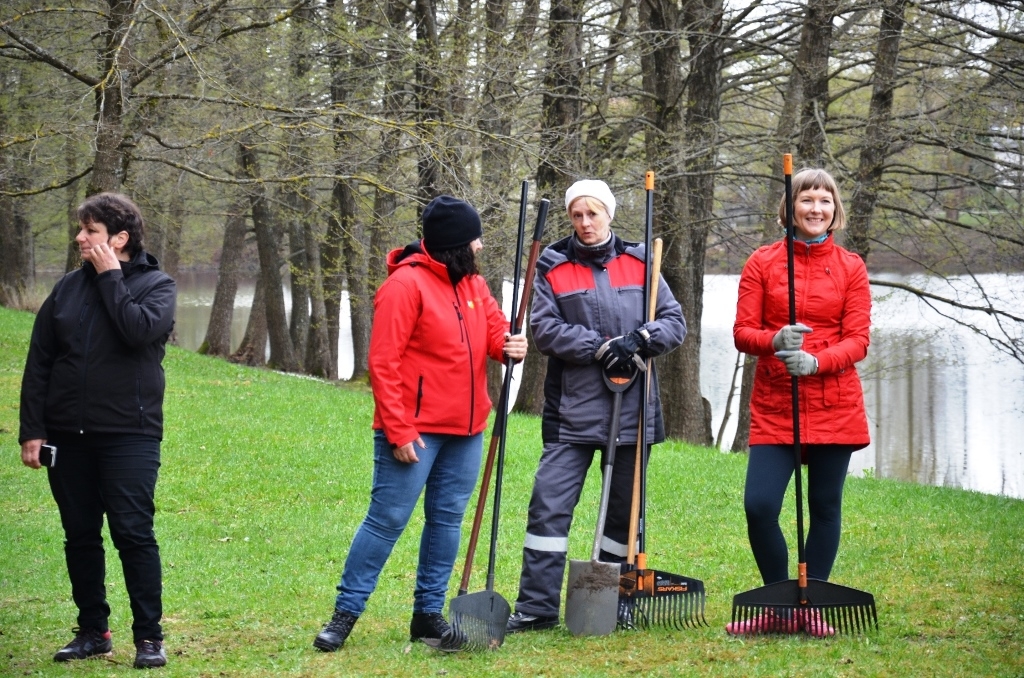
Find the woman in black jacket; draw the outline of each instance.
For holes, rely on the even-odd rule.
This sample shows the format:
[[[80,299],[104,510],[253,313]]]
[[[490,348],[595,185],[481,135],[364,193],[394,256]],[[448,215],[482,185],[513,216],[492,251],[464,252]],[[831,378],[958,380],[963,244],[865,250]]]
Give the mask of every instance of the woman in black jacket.
[[[55,654],[54,661],[81,659],[112,651],[104,583],[105,561],[101,531],[104,515],[121,561],[132,612],[137,668],[164,666],[166,662],[161,625],[162,596],[160,556],[153,528],[155,486],[157,481],[163,425],[162,406],[165,383],[161,364],[174,322],[176,283],[159,269],[156,259],[143,250],[143,219],[137,206],[123,194],[103,193],[88,198],[78,209],[80,229],[76,238],[84,265],[58,281],[36,316],[22,383],[19,439],[23,464],[40,469],[40,449],[44,443],[57,449],[47,475],[65,533],[65,556],[78,616],[75,639]]]

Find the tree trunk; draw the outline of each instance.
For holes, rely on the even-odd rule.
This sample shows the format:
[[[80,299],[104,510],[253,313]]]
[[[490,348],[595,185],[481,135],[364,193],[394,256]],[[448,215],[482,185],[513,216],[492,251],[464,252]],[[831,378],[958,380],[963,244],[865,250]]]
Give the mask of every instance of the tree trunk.
[[[715,13],[708,8],[686,6],[686,10],[692,18],[691,52],[695,54],[691,75],[711,90],[706,92],[691,82],[685,113],[694,125],[691,135],[685,136],[681,104],[685,86],[679,42],[660,37],[679,33],[683,18],[678,5],[642,0],[639,5],[639,25],[645,40],[641,61],[644,88],[650,98],[648,110],[649,126],[646,136],[648,165],[657,169],[663,180],[655,179],[655,233],[663,235],[665,242],[662,271],[666,281],[680,303],[688,328],[687,338],[682,347],[660,360],[659,376],[667,435],[708,446],[713,440],[699,381],[700,319],[704,258],[710,214],[705,214],[707,164],[713,166],[715,153],[713,139],[720,93],[719,77],[714,68],[720,67],[720,51],[713,34],[705,35],[700,31],[711,31]],[[687,155],[700,155],[687,164],[700,174],[688,180],[679,147],[687,148]],[[695,45],[707,46],[701,54],[696,52]]]
[[[253,300],[247,325],[241,344],[234,354],[229,358],[230,361],[256,367],[266,365],[266,352],[269,332],[266,308],[266,287],[264,279],[261,275],[257,280],[255,287]]]
[[[312,224],[308,224],[305,230],[307,257],[309,262],[310,298],[311,309],[308,336],[308,343],[306,347],[305,371],[309,374],[323,378],[337,379],[337,362],[332,360],[332,352],[329,342],[326,304],[319,242]]]
[[[801,41],[801,53],[807,56],[806,62],[798,62],[796,67],[804,71],[803,103],[800,126],[799,157],[802,162],[817,167],[824,167],[831,154],[826,134],[829,100],[829,83],[828,62],[832,38],[832,23],[841,0],[809,0]]]
[[[15,146],[0,149],[0,216],[0,270],[0,305],[11,307],[21,307],[26,298],[26,292],[34,279],[32,227],[24,212],[24,199],[8,195],[22,188],[24,182],[22,169],[30,165]],[[10,132],[6,111],[0,106],[0,137],[7,136]]]
[[[289,319],[289,334],[292,344],[296,351],[296,360],[300,357],[301,350],[307,343],[310,326],[310,292],[311,282],[309,276],[310,263],[306,243],[306,225],[302,216],[303,199],[289,191],[288,199],[293,211],[288,221],[288,263],[291,303],[291,313]]]
[[[231,207],[227,216],[215,293],[211,308],[211,312],[205,338],[197,353],[219,356],[229,356],[231,347],[231,330],[240,263],[246,231],[245,205],[239,201]]]
[[[180,254],[182,230],[186,212],[183,197],[180,191],[175,190],[169,202],[169,207],[164,220],[162,253],[159,260],[161,269],[168,275],[173,278],[177,276],[180,264]]]
[[[542,99],[541,157],[537,172],[537,190],[539,195],[557,195],[569,185],[571,177],[564,168],[580,166],[582,56],[581,29],[583,3],[579,0],[553,0],[549,10],[548,57],[544,92]],[[533,341],[532,332],[527,329],[529,351],[523,365],[522,378],[514,409],[518,413],[541,414],[544,402],[543,387],[546,374],[547,358],[538,352]],[[563,211],[561,203],[556,200],[550,219],[556,224]],[[549,235],[545,239],[549,242],[557,237]]]
[[[866,261],[870,250],[871,225],[874,209],[878,199],[886,158],[897,150],[891,123],[894,90],[897,84],[900,43],[905,17],[906,0],[889,0],[884,3],[877,44],[873,87],[869,110],[868,122],[860,155],[855,188],[849,205],[847,247]]]
[[[295,372],[298,368],[295,352],[288,329],[288,320],[284,302],[283,285],[280,269],[281,264],[272,214],[268,207],[263,184],[257,183],[250,187],[250,204],[260,263],[260,277],[265,287],[267,321],[270,344],[270,357],[268,364],[275,369],[287,372]],[[240,146],[242,165],[248,177],[258,179],[260,175],[257,153],[254,147],[243,142]]]
[[[487,245],[478,256],[492,294],[501,303],[506,279],[511,281],[516,265],[509,253],[515,252],[515,241],[512,236],[518,232],[518,199],[521,189],[521,181],[514,181],[514,161],[510,142],[513,118],[516,114],[514,85],[519,67],[529,50],[536,23],[536,15],[525,17],[511,40],[506,40],[509,6],[508,0],[487,0],[485,7],[486,30],[483,63],[488,71],[478,126],[483,133],[480,137],[481,151],[481,180],[484,195],[491,198],[480,206],[480,214],[485,228],[484,239]],[[488,394],[496,405],[500,398],[503,379],[501,364],[488,360]],[[514,317],[519,309],[513,308],[510,313]],[[529,246],[528,241],[524,246],[524,255]],[[528,224],[527,239],[532,231]]]
[[[96,113],[95,156],[86,195],[107,191],[119,191],[124,181],[127,162],[124,145],[124,104],[132,95],[129,74],[131,60],[132,30],[136,19],[135,15],[141,4],[138,0],[109,0],[110,8],[104,47],[101,55],[104,77],[95,89]]]

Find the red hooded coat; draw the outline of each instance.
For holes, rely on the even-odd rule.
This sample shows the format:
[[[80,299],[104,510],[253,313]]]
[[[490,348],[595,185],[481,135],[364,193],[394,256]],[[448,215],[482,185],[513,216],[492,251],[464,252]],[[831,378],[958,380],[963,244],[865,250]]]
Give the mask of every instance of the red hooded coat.
[[[486,384],[486,357],[502,362],[505,338],[509,323],[481,275],[466,276],[455,286],[451,285],[446,266],[428,256],[420,244],[392,251],[387,255],[388,276],[375,295],[373,324],[368,358],[370,382],[375,401],[374,428],[382,430],[390,443],[401,446],[414,441],[420,433],[474,435],[485,429],[491,406]]]
[[[818,373],[799,379],[801,442],[808,444],[849,444],[864,448],[870,441],[861,384],[854,364],[866,357],[869,340],[871,297],[865,264],[858,256],[836,245],[832,236],[813,246],[799,241],[794,243],[794,270],[797,321],[813,329],[804,336],[803,349],[818,359]],[[751,403],[750,444],[793,444],[791,378],[782,362],[774,356],[773,339],[778,330],[789,323],[788,282],[786,245],[784,240],[758,249],[747,261],[740,278],[737,314],[734,326],[734,340],[737,350],[758,357]]]

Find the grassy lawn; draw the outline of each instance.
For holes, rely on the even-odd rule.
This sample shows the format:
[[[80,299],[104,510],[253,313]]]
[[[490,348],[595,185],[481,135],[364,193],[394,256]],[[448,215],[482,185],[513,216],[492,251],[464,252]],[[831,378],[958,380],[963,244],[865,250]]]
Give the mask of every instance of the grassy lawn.
[[[574,638],[565,629],[509,636],[497,652],[444,655],[407,641],[420,521],[418,515],[396,547],[364,614],[345,647],[336,654],[315,653],[310,642],[330,615],[345,551],[366,507],[371,474],[371,398],[365,386],[327,383],[241,367],[171,348],[167,360],[166,434],[158,496],[157,532],[163,557],[167,676],[479,676],[1024,676],[1024,501],[870,478],[851,478],[846,487],[843,542],[832,581],[874,593],[881,627],[871,634],[816,641],[806,637],[735,639],[724,634],[733,595],[760,585],[745,533],[741,499],[746,457],[673,443],[656,447],[649,479],[648,566],[705,580],[708,628],[619,633],[603,638]],[[33,316],[0,308],[0,470],[0,676],[54,675],[107,676],[132,672],[131,620],[116,552],[107,539],[114,656],[66,665],[52,663],[52,654],[69,639],[75,616],[64,564],[58,514],[43,475],[20,465],[17,442],[19,382]],[[514,603],[530,488],[540,448],[539,420],[513,416],[509,428],[496,590]],[[571,540],[570,558],[589,559],[600,473],[593,468]],[[483,590],[487,533],[485,528],[470,591]],[[451,584],[454,593],[463,564],[460,558]]]

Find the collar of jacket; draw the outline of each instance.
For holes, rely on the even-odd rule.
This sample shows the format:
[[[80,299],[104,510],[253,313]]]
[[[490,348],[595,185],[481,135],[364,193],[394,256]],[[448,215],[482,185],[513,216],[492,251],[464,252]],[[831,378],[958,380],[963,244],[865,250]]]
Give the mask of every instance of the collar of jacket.
[[[575,263],[585,263],[586,259],[581,259],[574,244],[576,242],[575,233],[570,235],[548,246],[553,250],[563,255],[567,261]],[[627,242],[618,237],[613,231],[610,245],[613,253],[611,258],[623,254],[629,247],[636,247],[638,243]]]
[[[798,256],[809,256],[814,257],[830,255],[834,251],[835,245],[835,239],[830,237],[821,242],[812,244],[798,240],[794,240],[794,254]],[[785,247],[785,238],[781,243]]]
[[[123,276],[126,278],[136,272],[152,269],[158,269],[159,265],[158,261],[154,256],[143,250],[127,261],[121,261],[120,266]],[[81,267],[88,278],[94,278],[97,274],[96,270],[91,263],[83,261]]]

